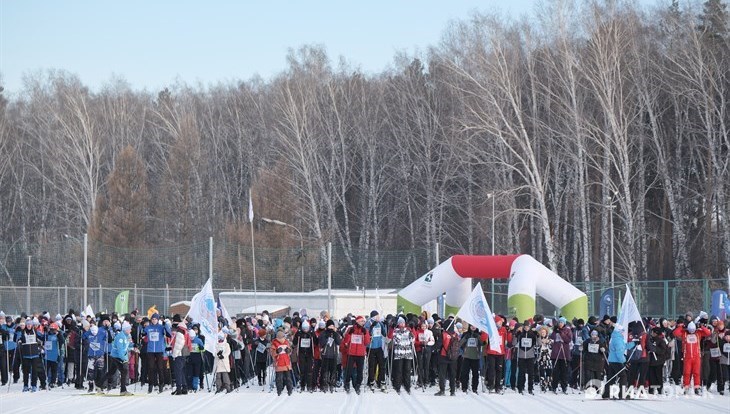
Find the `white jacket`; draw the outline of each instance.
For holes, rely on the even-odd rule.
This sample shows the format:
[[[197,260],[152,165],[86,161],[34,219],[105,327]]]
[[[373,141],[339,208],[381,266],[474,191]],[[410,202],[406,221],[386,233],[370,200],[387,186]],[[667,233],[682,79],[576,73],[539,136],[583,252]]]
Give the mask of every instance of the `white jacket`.
[[[231,351],[229,344],[225,341],[216,343],[216,355],[213,356],[216,362],[216,372],[220,373],[223,372],[231,372],[229,358]],[[223,359],[218,358],[218,351],[222,351]]]
[[[176,333],[174,346],[172,350],[172,355],[173,359],[182,356],[182,350],[185,345],[185,337],[182,333],[178,331]]]

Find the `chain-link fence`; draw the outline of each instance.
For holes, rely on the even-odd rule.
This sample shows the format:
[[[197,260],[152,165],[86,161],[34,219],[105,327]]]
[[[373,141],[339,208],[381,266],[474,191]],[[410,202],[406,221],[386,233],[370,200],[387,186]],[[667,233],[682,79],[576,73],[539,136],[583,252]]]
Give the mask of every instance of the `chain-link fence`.
[[[0,245],[0,309],[10,314],[31,310],[63,313],[70,308],[81,309],[83,302],[84,257],[87,264],[87,302],[96,310],[112,310],[118,292],[130,290],[129,308],[145,309],[156,304],[159,310],[167,310],[170,304],[192,298],[209,276],[211,262],[216,291],[252,291],[254,287],[254,259],[255,255],[256,288],[260,291],[309,291],[327,288],[329,264],[327,246],[290,249],[273,249],[218,242],[211,243],[203,242],[177,246],[132,249],[111,247],[89,240],[85,256],[83,240],[68,237],[62,241],[29,246],[17,245]],[[400,289],[425,273],[435,265],[434,249],[418,249],[399,251],[355,250],[331,246],[332,289]],[[638,281],[631,289],[642,314],[675,316],[688,310],[709,309],[711,291],[726,288],[727,279],[711,279]],[[486,296],[496,311],[507,314],[507,282],[483,283]],[[589,313],[598,314],[601,294],[611,284],[576,282],[572,283],[589,296]],[[547,314],[556,312],[555,307],[538,297],[537,310]],[[623,296],[626,287],[617,285],[615,295],[617,300]]]

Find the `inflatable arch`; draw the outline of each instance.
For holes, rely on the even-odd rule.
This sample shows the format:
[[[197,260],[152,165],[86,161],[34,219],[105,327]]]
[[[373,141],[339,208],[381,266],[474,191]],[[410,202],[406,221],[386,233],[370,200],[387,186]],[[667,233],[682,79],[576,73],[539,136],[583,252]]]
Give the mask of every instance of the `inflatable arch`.
[[[472,290],[471,279],[509,279],[508,292],[508,307],[515,310],[517,317],[521,320],[530,319],[536,312],[536,295],[540,295],[561,310],[561,314],[567,318],[588,318],[588,304],[586,295],[533,258],[529,255],[485,256],[476,256],[456,255],[448,259],[400,291],[397,298],[398,309],[406,313],[420,313],[422,306],[445,292],[445,314],[456,314]]]

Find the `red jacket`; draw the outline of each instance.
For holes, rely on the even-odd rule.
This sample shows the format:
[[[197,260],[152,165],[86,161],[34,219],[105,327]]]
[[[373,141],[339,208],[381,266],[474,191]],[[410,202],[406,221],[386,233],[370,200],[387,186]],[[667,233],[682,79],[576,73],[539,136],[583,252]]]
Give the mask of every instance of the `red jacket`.
[[[275,363],[275,368],[276,372],[292,370],[290,355],[291,350],[291,346],[286,339],[278,340],[280,339],[273,339],[271,347],[271,354],[274,359]]]
[[[458,337],[456,333],[450,334],[448,332],[444,331],[442,334],[442,346],[440,351],[440,355],[443,357],[447,356],[446,352],[448,348],[451,341],[454,340],[459,341]]]
[[[366,356],[367,351],[367,347],[370,343],[371,338],[368,331],[358,325],[354,325],[348,329],[343,341],[344,347],[347,351],[348,356]]]
[[[690,334],[686,329],[684,325],[680,324],[673,332],[674,337],[680,339],[682,342],[683,355],[685,360],[690,359],[700,358],[700,342],[706,337],[711,336],[711,331],[705,327],[698,327],[694,334]]]
[[[503,325],[503,327],[498,328],[498,332],[502,339],[499,350],[492,350],[489,344],[489,336],[486,332],[482,332],[481,336],[481,340],[488,344],[484,348],[484,355],[505,355],[505,342],[512,342],[511,332],[510,334]]]
[[[313,356],[314,360],[320,360],[321,358],[321,350],[318,344],[319,344],[319,337],[324,330],[325,329],[318,329],[313,332],[315,339],[315,344],[313,347]]]

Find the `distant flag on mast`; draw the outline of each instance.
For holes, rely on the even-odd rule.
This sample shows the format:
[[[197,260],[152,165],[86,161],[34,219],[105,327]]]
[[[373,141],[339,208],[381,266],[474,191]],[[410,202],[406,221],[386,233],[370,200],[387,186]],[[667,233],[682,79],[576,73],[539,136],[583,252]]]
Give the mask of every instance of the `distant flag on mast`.
[[[252,193],[250,189],[249,190],[249,203],[248,216],[249,222],[253,222],[254,216],[253,206],[252,201]]]

